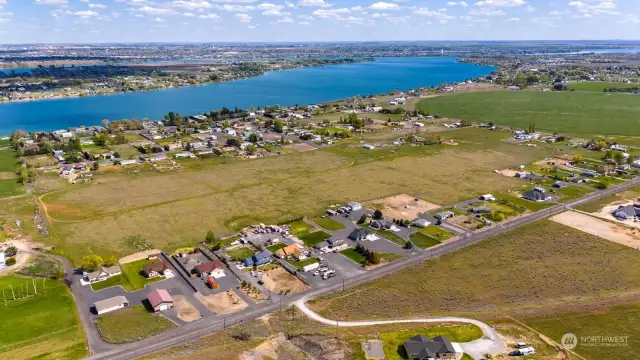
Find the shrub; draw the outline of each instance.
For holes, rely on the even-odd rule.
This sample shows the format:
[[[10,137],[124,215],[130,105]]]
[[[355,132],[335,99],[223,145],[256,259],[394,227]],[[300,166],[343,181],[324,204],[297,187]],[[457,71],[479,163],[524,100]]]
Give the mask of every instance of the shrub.
[[[14,246],[9,246],[5,251],[5,255],[8,257],[14,257],[17,253],[18,249]]]
[[[16,264],[16,259],[12,257],[6,259],[5,264],[7,266],[12,266]]]

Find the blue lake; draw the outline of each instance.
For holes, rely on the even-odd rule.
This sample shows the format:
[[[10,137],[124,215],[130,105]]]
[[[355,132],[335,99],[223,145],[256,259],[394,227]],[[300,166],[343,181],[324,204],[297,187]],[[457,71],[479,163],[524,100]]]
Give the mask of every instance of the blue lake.
[[[437,85],[444,82],[456,82],[489,74],[496,68],[456,62],[455,57],[432,57],[428,58],[382,58],[374,62],[336,65],[271,72],[259,77],[199,86],[153,91],[89,97],[0,104],[0,134],[6,134],[17,129],[28,131],[64,129],[72,126],[89,125],[99,125],[102,119],[115,120],[137,118],[161,119],[167,112],[172,111],[185,115],[192,115],[217,109],[224,106],[246,108],[250,106],[312,104],[343,99],[350,96],[384,93],[396,89],[400,90]]]

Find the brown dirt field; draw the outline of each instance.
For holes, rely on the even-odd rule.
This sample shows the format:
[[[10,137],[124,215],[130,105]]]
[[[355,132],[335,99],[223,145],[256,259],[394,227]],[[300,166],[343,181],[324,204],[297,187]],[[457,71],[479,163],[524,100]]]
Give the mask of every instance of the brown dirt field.
[[[183,295],[177,295],[173,297],[175,309],[176,309],[178,313],[178,317],[182,320],[186,322],[192,322],[201,319],[202,317],[201,313],[197,309],[197,308],[190,303]]]
[[[535,162],[536,165],[546,165],[563,166],[569,161],[572,159],[568,159],[560,157],[554,157],[550,158],[541,160]]]
[[[442,206],[430,203],[407,194],[401,194],[371,201],[370,204],[380,204],[384,206],[382,211],[385,216],[389,218],[408,220],[412,220],[422,213],[441,207]]]
[[[640,249],[640,234],[633,230],[608,222],[596,218],[588,215],[572,211],[567,211],[549,218],[557,222],[599,237],[627,246]]]
[[[140,260],[147,259],[149,255],[159,254],[162,251],[158,249],[150,249],[152,250],[147,250],[135,253],[124,257],[119,260],[119,264],[124,264]]]
[[[241,354],[240,359],[245,360],[253,360],[274,359],[278,358],[276,347],[272,340],[267,340],[259,345],[255,348],[249,351],[245,351],[245,352]]]
[[[501,175],[509,177],[514,178],[518,172],[518,171],[510,169],[505,169],[503,170],[498,170],[497,173]]]
[[[197,297],[208,309],[217,314],[221,315],[233,313],[240,311],[244,309],[248,306],[241,298],[232,291],[228,291],[217,294],[205,296],[201,295]]]
[[[456,216],[447,220],[449,223],[463,227],[471,230],[475,230],[477,226],[477,224],[472,218],[472,217],[465,215],[459,215],[461,216]]]
[[[301,143],[297,144],[287,145],[283,148],[299,152],[303,152],[315,150],[317,149],[308,144],[304,143]]]
[[[606,220],[613,221],[627,226],[636,228],[640,229],[640,223],[634,222],[631,220],[627,221],[623,221],[619,220],[613,216],[612,217],[612,212],[620,206],[624,206],[631,205],[635,203],[634,201],[617,201],[606,206],[605,206],[595,213],[592,214]]]
[[[295,293],[305,291],[309,289],[309,287],[297,278],[289,273],[282,267],[265,272],[261,279],[264,283],[264,286],[271,291],[279,293],[289,291]]]

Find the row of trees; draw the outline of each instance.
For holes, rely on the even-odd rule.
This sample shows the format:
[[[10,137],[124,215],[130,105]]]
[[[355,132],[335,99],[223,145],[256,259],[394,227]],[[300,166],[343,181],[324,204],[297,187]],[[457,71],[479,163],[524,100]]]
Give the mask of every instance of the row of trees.
[[[366,248],[360,244],[358,244],[355,249],[355,251],[361,254],[365,257],[365,264],[369,264],[374,265],[379,264],[381,261],[381,254],[378,252],[372,251]]]

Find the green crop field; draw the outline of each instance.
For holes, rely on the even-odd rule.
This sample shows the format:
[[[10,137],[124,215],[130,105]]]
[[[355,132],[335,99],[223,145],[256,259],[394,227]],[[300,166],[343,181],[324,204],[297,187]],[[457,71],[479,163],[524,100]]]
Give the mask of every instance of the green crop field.
[[[23,194],[26,192],[25,187],[15,179],[0,180],[0,198],[4,198]]]
[[[7,300],[0,299],[0,347],[1,359],[79,359],[85,357],[88,353],[86,349],[86,338],[71,294],[66,286],[61,282],[49,280],[36,279],[36,288],[39,294],[35,295],[31,278],[8,277],[0,277],[0,286]],[[18,300],[13,300],[14,293]],[[28,292],[29,297],[23,298]]]
[[[110,343],[119,344],[128,343],[141,340],[158,334],[177,327],[173,322],[159,315],[151,313],[142,305],[139,305],[107,314],[96,319],[95,321],[100,333],[104,340]]]
[[[525,92],[484,92],[449,95],[426,99],[419,103],[418,107],[427,112],[445,117],[452,117],[457,119],[511,126],[525,129],[534,122],[537,129],[543,130],[584,134],[621,135],[640,135],[640,119],[637,115],[640,111],[640,102],[635,95],[586,92]]]
[[[353,249],[349,248],[339,252],[341,254],[358,264],[363,264],[366,260],[365,256],[362,254]]]
[[[634,294],[640,290],[640,268],[634,265],[640,260],[639,251],[547,220],[542,220],[485,240],[460,250],[403,270],[376,281],[311,301],[311,307],[327,318],[348,320],[378,318],[402,318],[433,315],[458,315],[479,318],[536,313],[550,309],[557,311],[575,304],[600,304],[610,301],[624,301],[624,293]]]
[[[112,255],[120,257],[140,250],[126,240],[133,235],[142,235],[150,246],[171,252],[175,248],[190,246],[210,230],[222,237],[255,223],[275,224],[302,216],[315,217],[332,204],[354,201],[365,202],[383,197],[406,193],[437,204],[450,204],[475,197],[480,193],[497,194],[522,184],[520,180],[497,175],[493,171],[539,160],[561,148],[570,154],[573,150],[557,145],[544,145],[534,148],[502,142],[505,134],[474,128],[441,132],[443,139],[452,139],[457,145],[410,146],[392,147],[369,151],[349,142],[326,149],[250,160],[201,159],[182,169],[166,173],[158,173],[150,167],[142,167],[139,172],[99,172],[90,185],[70,186],[53,177],[39,176],[38,188],[50,193],[38,193],[51,223],[51,237],[42,240],[56,247],[56,252],[66,256],[75,264],[80,263],[83,256],[93,253],[106,257]],[[303,222],[294,222],[292,233],[302,237],[315,227]],[[380,134],[366,135],[375,141]]]
[[[568,85],[569,88],[578,91],[605,92],[603,91],[608,88],[624,89],[636,87],[640,87],[640,84],[633,84],[609,82],[580,82],[574,83]]]
[[[15,172],[19,167],[18,159],[15,152],[11,150],[0,150],[0,172]]]

